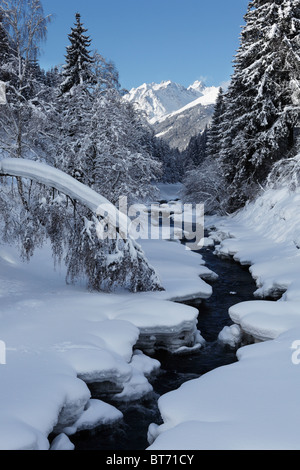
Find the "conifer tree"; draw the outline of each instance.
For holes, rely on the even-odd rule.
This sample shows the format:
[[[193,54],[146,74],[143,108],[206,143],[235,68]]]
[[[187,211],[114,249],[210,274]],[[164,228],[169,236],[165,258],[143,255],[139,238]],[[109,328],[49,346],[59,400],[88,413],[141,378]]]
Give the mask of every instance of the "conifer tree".
[[[207,155],[207,146],[208,130],[207,125],[203,131],[197,135],[192,137],[187,148],[185,152],[185,168],[190,169],[196,167],[196,168],[200,166],[205,159]]]
[[[71,45],[67,47],[66,62],[63,73],[65,79],[61,86],[62,93],[65,93],[71,90],[74,86],[86,84],[93,84],[95,81],[92,71],[92,65],[94,61],[88,49],[91,43],[91,39],[85,34],[87,31],[81,22],[81,16],[78,12],[76,15],[76,22],[75,27],[71,29],[71,34],[68,35]]]
[[[148,153],[160,164],[161,168],[158,177],[158,181],[166,183],[176,183],[182,180],[183,172],[183,168],[184,164],[183,155],[177,148],[171,148],[167,142],[162,139],[155,136],[153,129],[151,129],[151,133],[145,136],[148,141]]]
[[[3,18],[3,14],[0,10],[0,65],[1,67],[7,63],[9,55],[9,45],[7,32],[4,25]]]
[[[213,116],[211,124],[207,134],[207,155],[212,158],[217,158],[220,152],[221,142],[221,128],[223,116],[225,109],[223,90],[224,89],[220,88],[218,96],[216,102]]]
[[[300,0],[251,0],[245,17],[246,23],[242,33],[241,44],[235,59],[235,70],[225,100],[226,109],[223,116],[221,160],[229,194],[228,209],[234,211],[243,205],[247,200],[255,195],[259,187],[265,180],[273,163],[289,154],[294,146],[293,129],[299,117],[300,75],[300,61],[299,57],[300,43]]]

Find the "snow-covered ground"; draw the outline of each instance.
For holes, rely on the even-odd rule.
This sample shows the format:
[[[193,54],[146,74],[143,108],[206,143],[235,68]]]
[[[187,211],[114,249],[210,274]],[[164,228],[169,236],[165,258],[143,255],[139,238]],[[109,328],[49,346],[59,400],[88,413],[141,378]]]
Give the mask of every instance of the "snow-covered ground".
[[[221,243],[215,247],[220,256],[233,256],[236,261],[249,266],[257,285],[256,300],[232,306],[229,313],[236,326],[220,333],[219,339],[229,344],[238,336],[240,329],[253,336],[256,343],[240,348],[237,353],[239,361],[232,365],[219,368],[185,384],[179,389],[160,398],[159,406],[164,422],[161,426],[151,425],[149,429],[150,450],[169,449],[300,449],[298,431],[300,419],[299,397],[300,387],[300,190],[290,191],[286,186],[279,189],[269,189],[237,215],[229,217],[207,219],[207,226],[211,228],[211,239]],[[271,296],[275,300],[266,300]]]
[[[200,255],[187,250],[178,242],[144,240],[141,244],[151,264],[157,269],[166,290],[162,292],[131,294],[100,294],[87,292],[84,284],[72,286],[65,284],[63,267],[53,271],[51,255],[47,247],[37,252],[30,264],[21,263],[15,249],[7,246],[0,246],[0,384],[0,449],[49,449],[48,435],[54,430],[58,437],[52,443],[52,449],[72,449],[72,436],[76,431],[122,420],[122,412],[101,400],[92,400],[87,384],[94,381],[105,382],[106,390],[120,400],[137,399],[152,390],[147,377],[159,369],[161,364],[145,355],[145,351],[163,344],[174,351],[182,349],[177,339],[185,337],[186,347],[201,347],[203,339],[196,327],[197,311],[191,307],[174,303],[177,298],[210,297],[211,287],[203,280],[214,276],[204,265]],[[256,300],[232,306],[229,313],[235,325],[220,332],[219,340],[232,346],[238,343],[242,329],[258,342],[238,349],[238,363],[219,368],[161,397],[159,406],[164,423],[160,427],[153,423],[149,429],[149,450],[206,449],[300,449],[298,430],[300,418],[299,400],[300,376],[300,296],[299,274],[300,190],[292,192],[286,189],[270,189],[236,216],[207,219],[207,226],[211,231],[204,244],[216,243],[216,252],[221,256],[232,256],[239,262],[248,265],[257,283]],[[162,186],[161,191],[162,199],[174,200],[179,188]],[[276,302],[265,297],[282,295]]]
[[[172,299],[200,297],[205,299],[211,295],[211,287],[198,276],[208,277],[214,275],[205,267],[200,255],[186,250],[180,242],[157,241],[142,241],[142,246],[150,262],[156,269],[165,287],[165,291],[139,294],[124,293],[108,294],[87,292],[85,284],[65,285],[65,268],[59,267],[54,271],[50,250],[47,246],[37,251],[30,263],[22,263],[15,248],[8,246],[0,245],[0,449],[49,449],[48,436],[53,430],[58,436],[53,443],[53,449],[72,449],[71,437],[77,430],[92,428],[100,424],[112,423],[123,418],[118,409],[99,400],[92,400],[87,384],[91,382],[103,382],[103,390],[114,395],[118,400],[130,400],[139,398],[153,390],[147,378],[161,366],[158,362],[144,354],[141,349],[165,347],[176,353],[176,349],[201,347],[203,340],[197,328],[198,311],[191,307],[173,302]]]

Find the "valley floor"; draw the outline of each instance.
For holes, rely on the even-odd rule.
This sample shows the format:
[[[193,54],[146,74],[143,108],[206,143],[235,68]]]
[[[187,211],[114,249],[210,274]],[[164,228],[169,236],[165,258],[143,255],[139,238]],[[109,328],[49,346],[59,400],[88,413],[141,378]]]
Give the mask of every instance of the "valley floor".
[[[147,378],[159,369],[160,363],[144,354],[145,350],[161,347],[174,351],[179,348],[201,348],[202,339],[197,327],[198,310],[192,307],[173,302],[178,299],[209,298],[213,289],[200,277],[209,278],[215,274],[204,266],[204,261],[199,254],[188,251],[178,242],[144,240],[142,245],[147,257],[159,274],[166,291],[134,294],[123,292],[109,294],[88,292],[84,283],[75,285],[65,285],[65,267],[58,267],[54,271],[51,251],[47,246],[37,251],[30,263],[21,263],[16,248],[0,245],[0,450],[45,450],[50,448],[48,437],[53,431],[57,436],[50,449],[72,449],[71,436],[79,430],[90,429],[102,424],[109,424],[122,419],[122,413],[116,408],[100,400],[93,400],[87,385],[92,382],[102,382],[104,393],[111,394],[120,401],[138,399],[153,390]]]
[[[47,247],[37,252],[30,264],[21,264],[15,248],[0,246],[0,340],[0,449],[22,450],[72,449],[72,435],[79,430],[92,428],[102,423],[111,423],[122,419],[122,412],[101,400],[92,400],[87,383],[98,381],[120,400],[137,399],[152,390],[147,376],[159,369],[160,364],[140,350],[147,344],[155,349],[157,341],[173,351],[180,346],[179,337],[188,347],[201,347],[202,337],[196,326],[198,313],[196,309],[173,301],[184,298],[209,298],[212,288],[204,281],[215,277],[205,266],[201,255],[186,250],[181,243],[149,240],[141,242],[146,255],[157,270],[166,289],[164,292],[133,294],[121,292],[113,294],[99,294],[87,292],[84,284],[73,286],[65,284],[63,267],[53,271],[51,255]],[[248,265],[257,285],[256,300],[235,305],[230,310],[231,319],[257,342],[239,349],[237,363],[219,368],[185,384],[178,389],[161,397],[158,404],[164,424],[150,426],[150,450],[171,449],[300,449],[298,427],[300,420],[299,398],[300,384],[300,262],[299,215],[300,191],[268,190],[263,195],[235,216],[223,218],[207,218],[206,223],[209,233],[209,243],[215,243],[218,256],[233,257],[238,262]],[[57,436],[50,446],[48,435],[54,431]],[[272,296],[280,299],[265,300]]]

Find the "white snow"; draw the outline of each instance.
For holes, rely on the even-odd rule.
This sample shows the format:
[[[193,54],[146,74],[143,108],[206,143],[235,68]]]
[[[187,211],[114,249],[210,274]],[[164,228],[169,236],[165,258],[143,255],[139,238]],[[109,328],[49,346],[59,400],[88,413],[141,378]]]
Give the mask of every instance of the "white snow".
[[[216,101],[219,93],[219,88],[215,87],[207,87],[203,92],[203,96],[201,96],[192,101],[184,106],[172,112],[155,119],[155,122],[161,122],[170,117],[178,115],[196,106],[202,105],[203,106],[207,106],[215,104]]]
[[[242,330],[239,326],[235,324],[230,326],[225,326],[218,336],[218,341],[224,344],[234,348],[240,345],[242,338],[242,334],[243,336]]]
[[[196,380],[188,382],[175,391],[161,397],[158,403],[164,424],[158,426],[154,424],[149,427],[149,450],[155,451],[160,450],[192,449],[211,450],[300,450],[298,434],[300,418],[299,398],[300,376],[300,239],[300,188],[292,191],[286,184],[276,188],[269,188],[259,197],[234,216],[222,217],[207,217],[207,227],[211,229],[210,238],[217,242],[216,252],[219,256],[232,257],[238,262],[250,266],[250,271],[257,283],[256,300],[237,304],[230,308],[229,313],[234,325],[223,329],[219,335],[219,342],[235,347],[244,333],[254,336],[254,344],[242,347],[237,352],[238,363],[218,368]],[[264,298],[270,296],[276,296],[273,301]]]
[[[124,96],[124,100],[135,104],[140,110],[145,112],[148,119],[151,124],[164,120],[168,116],[182,111],[189,108],[189,106],[194,106],[201,104],[204,106],[215,103],[219,88],[215,87],[207,87],[201,82],[197,80],[187,88],[174,82],[170,81],[164,81],[159,84],[154,83],[148,84],[144,84],[137,88],[133,88],[128,94]]]
[[[146,254],[151,265],[156,266],[159,273],[162,284],[166,290],[165,292],[158,292],[150,296],[153,298],[177,300],[186,300],[196,298],[208,299],[212,294],[212,287],[202,279],[211,280],[216,279],[216,275],[204,265],[203,259],[198,253],[184,249],[178,241],[170,242],[162,240],[160,244],[156,243],[156,240],[142,240],[141,245]],[[149,297],[149,294],[144,295]]]
[[[199,245],[201,247],[210,247],[214,246],[214,240],[209,237],[204,237],[200,240]]]
[[[275,22],[271,27],[269,33],[268,32],[268,37],[269,39],[273,39],[276,35],[278,27],[278,26]]]
[[[202,81],[198,80],[197,80],[186,89],[191,90],[195,90],[200,93],[202,93],[206,90],[206,86],[205,85]]]
[[[42,163],[24,159],[19,159],[12,158],[0,161],[0,174],[12,176],[17,176],[30,179],[37,182],[56,189],[66,195],[86,206],[93,212],[106,218],[110,221],[113,227],[120,227],[125,234],[127,234],[127,227],[130,222],[126,215],[117,210],[116,207],[105,198],[90,188],[63,172],[53,167]]]
[[[156,439],[148,449],[152,451],[169,450],[300,450],[298,427],[300,418],[299,397],[299,365],[293,364],[291,346],[294,340],[300,337],[300,329],[293,329],[278,337],[276,341],[270,341],[241,348],[238,352],[239,361],[229,366],[221,367],[197,379],[186,383],[177,390],[163,396],[158,400],[164,423],[160,426],[150,426],[149,435],[151,440]]]
[[[7,101],[6,94],[6,83],[2,81],[0,81],[0,105],[6,105]]]
[[[76,422],[73,427],[73,433],[80,431],[93,429],[99,424],[103,425],[110,424],[122,419],[123,415],[121,412],[114,407],[100,400],[92,399],[88,402],[84,411]]]
[[[73,448],[66,436],[71,436],[77,430],[114,422],[122,417],[117,409],[99,401],[92,401],[87,384],[96,381],[119,400],[137,399],[153,390],[147,377],[159,369],[160,363],[133,348],[150,337],[154,348],[157,343],[175,351],[179,346],[199,347],[200,335],[197,329],[197,309],[169,301],[174,297],[199,296],[205,298],[211,294],[211,288],[198,276],[212,274],[204,265],[200,255],[186,251],[180,243],[157,240],[143,246],[167,286],[164,292],[132,294],[108,294],[87,292],[84,285],[66,285],[64,267],[54,271],[50,248],[46,247],[37,251],[30,263],[21,263],[16,249],[2,244],[0,251],[0,339],[6,348],[6,364],[0,364],[0,450],[18,450],[27,449],[44,450],[50,448],[48,435],[53,431],[61,437],[50,447],[56,449]],[[183,331],[187,341],[180,340]]]
[[[57,436],[54,439],[51,444],[50,450],[56,450],[64,451],[69,450],[74,450],[75,448],[74,444],[72,444],[70,440],[66,434],[62,433]]]
[[[119,410],[98,400],[92,401],[86,381],[110,381],[116,397],[121,400],[140,397],[152,390],[147,376],[159,369],[159,364],[140,351],[132,351],[135,345],[142,346],[145,339],[152,341],[154,346],[162,341],[172,346],[179,352],[200,347],[203,340],[196,326],[197,310],[175,303],[170,300],[198,297],[207,299],[212,293],[204,279],[214,278],[214,274],[206,268],[200,255],[186,250],[179,242],[144,240],[141,244],[150,262],[157,270],[166,288],[164,292],[132,294],[90,294],[82,286],[65,286],[63,269],[53,272],[50,254],[47,249],[40,250],[29,264],[22,264],[13,248],[2,245],[0,253],[0,339],[6,347],[6,364],[0,364],[0,449],[50,449],[48,434],[54,430],[58,437],[52,444],[51,449],[73,449],[70,437],[77,430],[122,420]],[[299,403],[300,369],[300,263],[300,189],[267,189],[257,200],[235,216],[207,219],[207,226],[212,230],[204,244],[219,243],[215,249],[219,256],[232,257],[238,262],[249,266],[257,285],[256,300],[234,305],[229,312],[234,324],[220,331],[219,341],[236,348],[243,332],[252,335],[257,343],[238,349],[238,363],[219,368],[185,384],[177,390],[160,397],[159,405],[164,424],[158,426],[154,424],[149,427],[150,450],[203,449],[300,449],[298,434],[300,415]],[[178,346],[176,336],[184,331],[192,344]],[[278,301],[264,300],[266,296],[283,295]],[[172,188],[167,188],[172,199]]]

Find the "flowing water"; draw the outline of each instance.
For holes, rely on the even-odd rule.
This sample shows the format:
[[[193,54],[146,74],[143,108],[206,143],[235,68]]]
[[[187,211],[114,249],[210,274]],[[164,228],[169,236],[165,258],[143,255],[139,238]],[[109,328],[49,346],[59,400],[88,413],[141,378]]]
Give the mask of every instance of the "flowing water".
[[[239,302],[253,299],[253,293],[256,287],[248,269],[231,260],[221,259],[214,255],[212,248],[204,248],[201,252],[207,267],[219,275],[219,279],[213,282],[213,294],[211,298],[201,303],[195,301],[188,304],[199,309],[198,328],[206,342],[205,347],[192,354],[180,355],[173,355],[163,351],[159,352],[154,356],[161,362],[161,372],[151,380],[153,387],[153,392],[142,400],[123,404],[110,402],[123,412],[124,418],[121,422],[110,427],[100,427],[90,432],[81,432],[71,438],[77,450],[144,450],[148,447],[147,434],[149,425],[154,422],[160,425],[161,419],[157,404],[159,396],[176,389],[183,383],[189,380],[194,379],[218,367],[236,362],[236,351],[226,346],[219,344],[217,340],[218,336],[223,327],[233,324],[228,315],[229,307]],[[101,399],[93,387],[91,387],[93,398]]]

